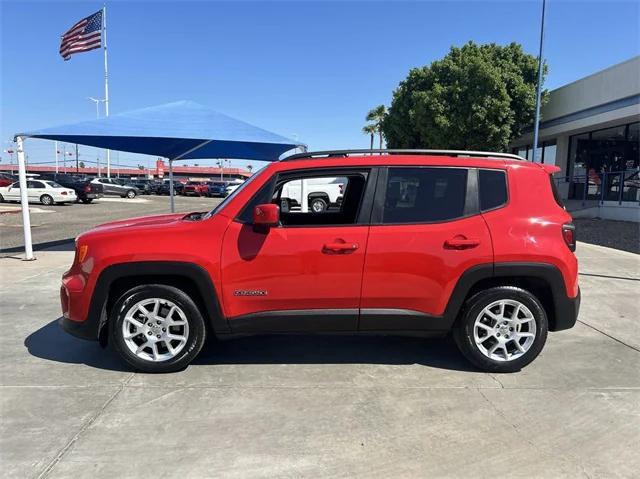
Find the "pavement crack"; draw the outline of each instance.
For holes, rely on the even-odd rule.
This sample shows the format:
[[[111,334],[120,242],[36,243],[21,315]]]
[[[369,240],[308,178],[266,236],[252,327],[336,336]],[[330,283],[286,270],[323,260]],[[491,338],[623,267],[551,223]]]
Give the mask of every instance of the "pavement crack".
[[[595,327],[579,319],[576,321],[586,326],[619,343],[637,352],[640,352],[640,349],[621,340]]]
[[[499,384],[501,389],[505,389],[504,384],[494,375],[490,373],[488,373],[489,377],[490,377],[496,382]]]
[[[120,394],[135,375],[135,373],[131,373],[112,395],[108,398],[98,411],[85,422],[76,433],[61,449],[57,454],[47,465],[37,477],[39,479],[43,479],[49,476],[49,475],[55,467],[82,435],[102,414],[108,407]]]

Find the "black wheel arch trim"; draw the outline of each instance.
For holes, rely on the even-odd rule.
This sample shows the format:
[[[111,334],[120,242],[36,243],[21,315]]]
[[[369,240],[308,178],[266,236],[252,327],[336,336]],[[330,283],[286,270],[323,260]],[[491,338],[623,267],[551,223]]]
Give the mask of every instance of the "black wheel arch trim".
[[[567,293],[562,273],[555,265],[547,263],[517,262],[503,262],[477,265],[466,270],[458,281],[452,293],[444,314],[445,320],[451,327],[456,320],[469,293],[478,282],[486,279],[511,278],[534,278],[542,280],[548,285],[551,292],[554,310],[548,311],[550,331],[557,331],[571,328],[576,322],[580,304],[580,293],[574,298],[570,298]]]
[[[184,277],[195,284],[206,310],[207,317],[214,333],[229,331],[228,324],[221,311],[216,290],[208,272],[198,264],[186,262],[162,261],[135,262],[119,263],[108,266],[101,272],[94,287],[87,317],[81,329],[75,324],[73,330],[66,327],[64,329],[74,335],[88,339],[98,339],[103,328],[107,321],[106,306],[109,299],[109,292],[111,287],[117,280],[139,276],[165,276]]]

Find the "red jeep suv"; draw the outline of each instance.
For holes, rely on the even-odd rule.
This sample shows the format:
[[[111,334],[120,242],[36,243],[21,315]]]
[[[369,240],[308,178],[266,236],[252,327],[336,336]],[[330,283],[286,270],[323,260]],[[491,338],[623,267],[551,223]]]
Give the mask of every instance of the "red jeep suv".
[[[531,362],[543,348],[548,332],[571,328],[576,322],[580,300],[573,220],[558,200],[551,174],[559,168],[529,162],[510,154],[428,150],[358,150],[297,154],[271,164],[255,174],[210,212],[154,216],[110,222],[78,236],[74,263],[61,279],[62,327],[73,335],[110,344],[132,367],[147,372],[171,372],[186,367],[200,351],[207,337],[228,338],[250,334],[311,332],[434,336],[452,333],[463,355],[483,371],[514,372]],[[318,185],[341,184],[341,196],[319,212],[309,206]]]

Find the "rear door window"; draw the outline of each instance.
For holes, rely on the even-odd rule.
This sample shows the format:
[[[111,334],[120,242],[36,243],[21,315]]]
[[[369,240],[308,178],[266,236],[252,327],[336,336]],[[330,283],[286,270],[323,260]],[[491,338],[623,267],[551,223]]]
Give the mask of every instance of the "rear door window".
[[[447,221],[464,216],[468,170],[463,168],[401,168],[389,168],[385,194],[382,223],[387,224],[420,223]]]

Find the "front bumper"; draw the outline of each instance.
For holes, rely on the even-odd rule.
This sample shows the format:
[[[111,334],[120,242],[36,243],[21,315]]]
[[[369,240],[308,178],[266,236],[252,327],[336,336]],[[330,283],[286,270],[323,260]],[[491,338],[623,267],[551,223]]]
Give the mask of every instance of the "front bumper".
[[[555,317],[553,323],[550,328],[551,331],[559,331],[572,328],[576,323],[579,312],[581,300],[581,293],[579,288],[578,293],[575,298],[564,297],[560,299],[555,298]]]

